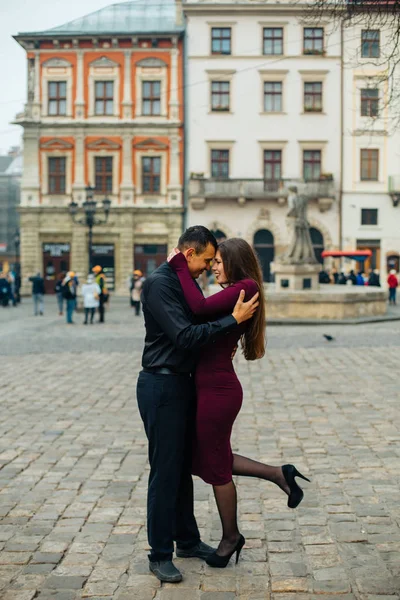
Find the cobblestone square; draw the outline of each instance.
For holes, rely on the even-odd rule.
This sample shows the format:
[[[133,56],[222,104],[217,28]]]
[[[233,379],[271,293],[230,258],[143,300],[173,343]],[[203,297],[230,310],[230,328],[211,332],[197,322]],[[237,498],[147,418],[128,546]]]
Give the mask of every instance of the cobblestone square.
[[[233,447],[241,453],[273,464],[292,462],[313,481],[304,485],[306,499],[295,512],[287,509],[285,496],[270,483],[238,477],[240,527],[247,540],[239,565],[215,571],[197,559],[176,559],[185,579],[179,585],[162,584],[148,571],[145,521],[148,468],[146,440],[136,405],[135,390],[144,331],[141,319],[135,318],[125,300],[113,298],[104,325],[82,326],[82,314],[75,315],[76,325],[69,326],[57,315],[55,298],[46,297],[45,315],[34,318],[30,299],[24,299],[21,307],[1,309],[0,517],[0,600],[237,600],[400,600],[400,515],[399,492],[400,459],[399,386],[400,321],[353,326],[269,327],[266,358],[253,363],[234,358],[245,393],[243,408],[235,427]],[[204,541],[217,543],[221,530],[211,487],[196,479],[196,514]],[[328,333],[336,339],[328,343],[322,334]]]

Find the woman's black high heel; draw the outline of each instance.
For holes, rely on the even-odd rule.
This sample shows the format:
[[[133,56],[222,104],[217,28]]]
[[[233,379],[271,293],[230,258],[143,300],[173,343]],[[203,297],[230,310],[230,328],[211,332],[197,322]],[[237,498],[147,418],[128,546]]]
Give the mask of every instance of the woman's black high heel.
[[[216,568],[225,568],[228,564],[232,556],[236,551],[236,564],[238,563],[239,557],[242,549],[245,544],[245,538],[241,535],[235,547],[230,554],[225,556],[221,556],[214,552],[207,557],[206,562],[210,566]]]
[[[294,465],[288,464],[282,466],[282,471],[285,479],[290,489],[290,493],[288,499],[288,507],[294,509],[299,505],[302,500],[304,496],[304,492],[298,485],[295,480],[295,477],[299,477],[309,482],[311,481],[299,472]]]

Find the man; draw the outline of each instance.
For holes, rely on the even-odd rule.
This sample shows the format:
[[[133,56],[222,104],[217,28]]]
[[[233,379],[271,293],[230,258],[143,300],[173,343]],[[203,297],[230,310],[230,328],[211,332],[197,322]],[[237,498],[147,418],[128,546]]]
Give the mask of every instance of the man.
[[[151,548],[149,569],[163,582],[179,582],[183,577],[172,561],[175,539],[177,547],[176,555],[183,558],[196,557],[204,559],[215,550],[201,541],[193,510],[193,483],[191,475],[191,446],[194,434],[195,390],[192,375],[196,361],[196,352],[201,346],[230,331],[240,323],[252,317],[258,305],[257,295],[247,303],[243,303],[244,291],[232,314],[212,323],[194,324],[194,317],[185,301],[178,277],[166,261],[144,283],[142,297],[146,334],[142,363],[143,369],[139,376],[137,387],[137,396],[139,408],[149,442],[149,454],[150,470],[147,507],[148,540]],[[188,229],[179,239],[178,248],[186,258],[191,275],[195,279],[209,267],[215,255],[217,243],[210,231],[203,227],[197,226]]]
[[[44,280],[39,272],[34,276],[30,277],[29,279],[32,283],[32,295],[34,303],[34,313],[36,317],[39,313],[43,317],[44,311],[44,304],[43,299],[45,291]]]
[[[99,323],[104,323],[105,305],[108,300],[108,293],[106,285],[105,275],[101,266],[97,265],[91,269],[95,276],[95,282],[99,285],[101,292],[99,298]]]

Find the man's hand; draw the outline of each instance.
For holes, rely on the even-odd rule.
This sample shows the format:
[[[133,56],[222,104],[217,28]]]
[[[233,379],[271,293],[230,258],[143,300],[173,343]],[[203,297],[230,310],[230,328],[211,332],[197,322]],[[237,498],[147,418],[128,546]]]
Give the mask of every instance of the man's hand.
[[[167,259],[167,262],[170,262],[174,257],[175,256],[180,253],[180,250],[178,248],[174,248],[169,255]]]
[[[243,289],[240,293],[239,298],[234,308],[232,315],[236,320],[238,324],[246,321],[252,318],[259,304],[258,298],[260,297],[258,291],[248,302],[244,302],[245,295],[245,291]]]

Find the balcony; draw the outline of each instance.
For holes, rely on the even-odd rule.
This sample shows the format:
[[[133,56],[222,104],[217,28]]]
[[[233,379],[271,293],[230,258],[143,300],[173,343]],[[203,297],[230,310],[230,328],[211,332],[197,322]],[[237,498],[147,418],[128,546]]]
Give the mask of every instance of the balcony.
[[[189,192],[193,209],[203,209],[207,200],[217,199],[236,200],[240,205],[249,200],[275,200],[281,205],[286,203],[288,197],[296,188],[298,194],[307,196],[311,200],[316,200],[322,213],[330,208],[335,198],[335,188],[332,176],[327,176],[320,180],[307,182],[295,179],[268,180],[260,179],[208,179],[200,175],[193,174],[190,181]]]

